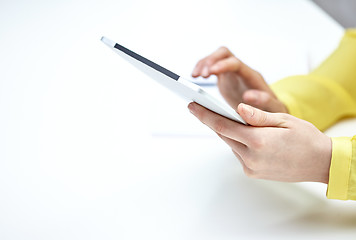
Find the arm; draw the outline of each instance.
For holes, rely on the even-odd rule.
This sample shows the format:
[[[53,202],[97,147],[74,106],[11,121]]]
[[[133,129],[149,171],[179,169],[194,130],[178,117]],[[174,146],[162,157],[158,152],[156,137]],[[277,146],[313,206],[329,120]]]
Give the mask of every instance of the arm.
[[[345,117],[356,116],[356,30],[349,30],[346,33],[339,46],[330,57],[323,62],[320,66],[308,75],[288,77],[279,81],[271,86],[274,92],[277,96],[286,106],[290,114],[310,122],[320,129],[324,130],[329,127],[337,121]]]
[[[284,114],[280,115],[275,115],[252,108],[255,115],[251,116],[244,114],[243,106],[236,109],[251,126],[257,126],[257,128],[243,127],[250,131],[239,131],[242,125],[237,125],[199,106],[191,105],[190,110],[204,123],[214,130],[232,149],[236,156],[241,162],[247,176],[284,181],[316,181],[329,183],[327,197],[339,199],[351,199],[356,200],[356,138],[333,138],[332,143],[327,141],[327,136],[317,131],[315,127]],[[354,30],[346,33],[338,49],[318,68],[309,75],[290,77],[282,80],[272,86],[272,92],[266,87],[261,76],[252,69],[245,65],[224,48],[199,61],[193,73],[194,77],[200,76],[207,77],[211,74],[218,75],[218,85],[222,94],[232,107],[236,108],[239,103],[243,102],[261,109],[272,112],[288,112],[293,115],[311,122],[319,128],[323,130],[342,118],[356,115],[356,31]],[[264,127],[263,122],[271,118],[276,119],[273,124],[269,123]],[[269,150],[279,149],[275,152]],[[250,139],[244,139],[248,135]],[[269,143],[273,145],[266,147]],[[280,137],[284,137],[282,142]],[[292,153],[298,150],[296,154]]]
[[[309,74],[304,76],[297,76],[285,78],[271,86],[277,96],[286,106],[290,114],[313,123],[317,127],[322,130],[326,129],[340,119],[353,116],[356,116],[356,30],[349,30],[346,33],[339,46],[331,56],[322,63],[319,67]],[[332,138],[332,156],[330,168],[327,197],[329,198],[346,200],[349,199],[356,200],[356,137]]]

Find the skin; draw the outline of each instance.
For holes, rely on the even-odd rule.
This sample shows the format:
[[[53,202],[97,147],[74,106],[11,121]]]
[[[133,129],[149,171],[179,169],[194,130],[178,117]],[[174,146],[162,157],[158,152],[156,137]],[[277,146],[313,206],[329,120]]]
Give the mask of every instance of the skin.
[[[262,75],[249,67],[236,57],[225,47],[221,47],[208,56],[200,60],[196,65],[191,76],[196,77],[201,76],[205,78],[215,74],[218,78],[218,87],[222,95],[232,108],[236,109],[239,103],[243,102],[263,110],[271,112],[281,112],[288,113],[287,109],[283,103],[279,101],[273,92],[263,78]]]
[[[249,125],[247,126],[228,119],[205,108],[196,103],[190,103],[188,107],[192,114],[196,116],[201,122],[216,132],[218,136],[230,146],[234,154],[240,161],[246,175],[253,178],[290,182],[297,182],[308,181],[328,183],[332,144],[331,139],[310,123],[287,114],[287,110],[284,104],[280,102],[259,73],[250,68],[235,57],[225,48],[219,48],[216,52],[198,62],[193,72],[194,77],[200,76],[207,77],[213,74],[217,75],[219,89],[225,99]]]

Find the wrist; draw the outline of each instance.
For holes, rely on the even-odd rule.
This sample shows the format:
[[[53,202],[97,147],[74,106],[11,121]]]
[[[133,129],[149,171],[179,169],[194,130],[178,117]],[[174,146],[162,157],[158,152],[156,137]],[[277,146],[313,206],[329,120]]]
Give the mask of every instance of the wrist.
[[[324,134],[323,144],[320,147],[320,156],[321,156],[320,160],[320,164],[319,171],[320,169],[319,175],[320,177],[319,182],[323,183],[328,184],[329,180],[329,175],[331,162],[332,154],[332,142],[331,138]]]

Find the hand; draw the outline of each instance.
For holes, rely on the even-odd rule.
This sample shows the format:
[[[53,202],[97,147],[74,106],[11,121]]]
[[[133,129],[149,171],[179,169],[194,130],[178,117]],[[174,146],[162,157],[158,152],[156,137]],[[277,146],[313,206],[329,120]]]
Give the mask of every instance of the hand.
[[[206,78],[213,74],[218,77],[218,86],[222,95],[229,104],[235,109],[239,103],[243,102],[269,112],[281,112],[288,113],[287,109],[283,103],[279,101],[268,85],[260,74],[246,65],[237,58],[225,47],[221,47],[213,53],[199,61],[193,71],[192,76],[195,77],[201,76]]]
[[[239,104],[237,111],[244,120],[250,125],[248,126],[235,122],[211,111],[195,103],[190,103],[188,107],[193,114],[202,122],[208,126],[220,136],[232,149],[234,153],[241,163],[245,173],[249,177],[281,181],[290,182],[310,181],[328,183],[330,163],[331,159],[331,139],[322,133],[310,123],[287,114],[279,113],[271,113],[265,112],[245,104]]]

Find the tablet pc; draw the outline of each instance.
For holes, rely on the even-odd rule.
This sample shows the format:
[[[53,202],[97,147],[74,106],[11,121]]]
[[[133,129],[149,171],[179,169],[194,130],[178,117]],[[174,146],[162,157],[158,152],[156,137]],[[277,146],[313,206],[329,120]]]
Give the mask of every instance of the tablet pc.
[[[237,122],[247,124],[234,109],[230,107],[227,103],[221,102],[205,91],[199,86],[187,80],[167,69],[153,62],[115,42],[103,36],[100,40],[127,61],[159,83],[190,102],[195,102],[214,112]]]

